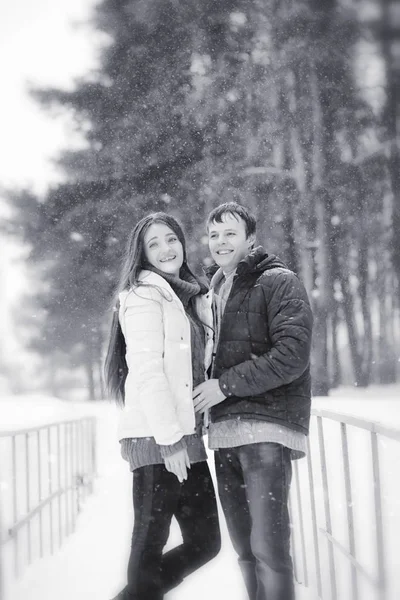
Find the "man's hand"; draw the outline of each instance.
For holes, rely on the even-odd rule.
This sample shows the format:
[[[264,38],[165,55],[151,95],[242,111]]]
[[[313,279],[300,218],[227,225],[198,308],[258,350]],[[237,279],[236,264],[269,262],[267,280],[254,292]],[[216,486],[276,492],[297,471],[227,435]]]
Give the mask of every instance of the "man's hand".
[[[196,386],[193,392],[194,406],[196,412],[204,412],[213,406],[218,404],[227,398],[220,389],[218,379],[210,379]]]
[[[168,471],[176,475],[180,483],[187,479],[187,469],[191,467],[187,449],[185,448],[175,453],[168,457],[165,457],[164,460],[165,466]]]

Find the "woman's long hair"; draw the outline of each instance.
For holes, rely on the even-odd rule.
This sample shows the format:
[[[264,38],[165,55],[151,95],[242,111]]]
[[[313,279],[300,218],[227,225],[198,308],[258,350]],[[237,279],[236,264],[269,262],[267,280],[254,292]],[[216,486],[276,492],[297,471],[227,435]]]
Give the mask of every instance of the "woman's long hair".
[[[119,293],[125,290],[145,284],[139,280],[140,272],[148,266],[145,255],[144,237],[151,224],[160,223],[165,224],[175,233],[183,248],[183,263],[181,269],[194,276],[187,264],[185,237],[181,226],[175,218],[162,212],[156,212],[148,215],[139,221],[131,233],[128,242],[121,271],[121,275],[116,290],[113,306],[113,314],[108,348],[105,361],[105,380],[108,391],[116,400],[118,404],[123,405],[125,397],[125,383],[128,372],[128,368],[125,357],[126,351],[126,344],[119,320]]]

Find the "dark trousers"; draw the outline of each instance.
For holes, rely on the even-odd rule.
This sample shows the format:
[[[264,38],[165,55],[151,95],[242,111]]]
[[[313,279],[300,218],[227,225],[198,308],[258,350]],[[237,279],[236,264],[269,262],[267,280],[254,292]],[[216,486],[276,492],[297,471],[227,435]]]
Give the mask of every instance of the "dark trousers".
[[[188,479],[181,484],[175,475],[167,471],[164,465],[145,466],[134,471],[133,482],[134,525],[130,558],[128,566],[128,584],[121,597],[125,600],[161,600],[165,593],[177,585],[188,575],[206,563],[218,554],[221,544],[215,492],[207,462],[194,463],[188,471]],[[163,549],[168,539],[171,521],[173,516],[177,519],[182,534],[183,544],[163,554]]]
[[[289,449],[277,443],[254,443],[233,448],[221,449],[215,453],[215,458],[219,495],[233,546],[236,551],[250,600],[294,600],[293,570],[290,552],[290,527],[288,509],[288,498],[292,471]]]

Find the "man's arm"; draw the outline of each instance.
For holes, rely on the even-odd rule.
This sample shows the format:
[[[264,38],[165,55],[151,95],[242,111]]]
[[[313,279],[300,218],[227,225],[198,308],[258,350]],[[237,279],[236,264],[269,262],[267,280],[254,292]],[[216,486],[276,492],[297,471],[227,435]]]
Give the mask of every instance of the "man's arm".
[[[266,298],[269,329],[269,334],[272,346],[268,352],[253,359],[246,361],[226,370],[219,378],[219,385],[223,394],[228,397],[232,396],[243,397],[262,394],[270,390],[292,382],[302,374],[309,364],[313,317],[305,288],[294,273],[285,272],[277,274]],[[263,285],[265,295],[268,289]]]

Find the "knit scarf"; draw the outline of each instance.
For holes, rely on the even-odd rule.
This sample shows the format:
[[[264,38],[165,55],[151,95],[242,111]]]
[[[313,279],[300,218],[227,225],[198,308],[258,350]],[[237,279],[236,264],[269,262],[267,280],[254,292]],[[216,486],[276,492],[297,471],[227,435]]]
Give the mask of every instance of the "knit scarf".
[[[208,290],[191,274],[187,268],[182,267],[179,276],[169,274],[162,271],[151,265],[146,265],[146,269],[154,272],[164,278],[169,284],[182,303],[185,309],[187,309],[190,299],[200,293],[204,293]]]

